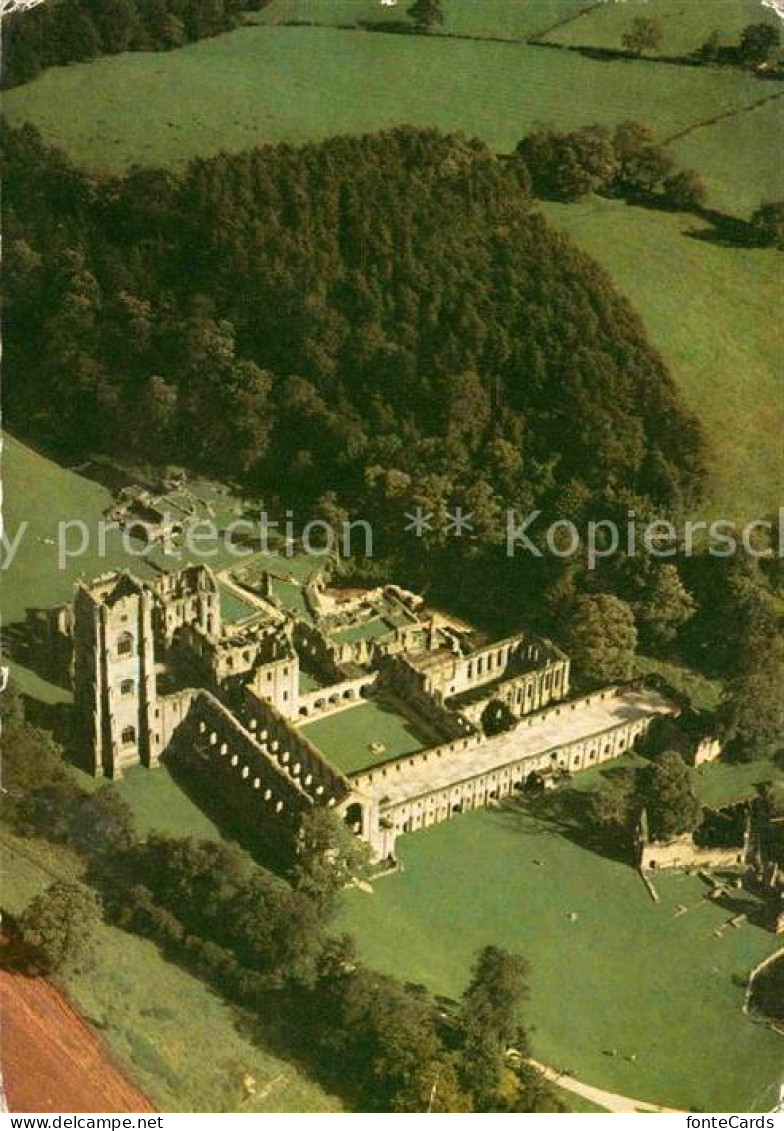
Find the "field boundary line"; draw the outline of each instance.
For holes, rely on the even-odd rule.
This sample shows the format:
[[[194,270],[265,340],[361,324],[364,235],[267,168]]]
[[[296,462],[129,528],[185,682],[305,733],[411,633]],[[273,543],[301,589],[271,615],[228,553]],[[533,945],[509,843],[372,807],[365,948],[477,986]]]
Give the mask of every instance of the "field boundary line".
[[[661,144],[669,145],[701,129],[707,129],[721,122],[752,111],[775,100],[784,98],[784,91],[777,91],[752,102],[732,110],[725,111],[715,117],[697,122],[663,139]]]

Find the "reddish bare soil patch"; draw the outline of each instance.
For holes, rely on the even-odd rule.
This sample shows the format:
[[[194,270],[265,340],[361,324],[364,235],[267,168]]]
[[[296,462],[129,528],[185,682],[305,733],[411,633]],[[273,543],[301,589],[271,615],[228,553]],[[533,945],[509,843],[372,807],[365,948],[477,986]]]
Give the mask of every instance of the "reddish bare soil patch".
[[[142,1113],[155,1111],[148,1099],[126,1080],[96,1036],[58,988],[46,979],[29,977],[2,969],[0,973],[0,1007],[2,1018],[2,1068],[8,1108],[12,1112],[123,1112]]]

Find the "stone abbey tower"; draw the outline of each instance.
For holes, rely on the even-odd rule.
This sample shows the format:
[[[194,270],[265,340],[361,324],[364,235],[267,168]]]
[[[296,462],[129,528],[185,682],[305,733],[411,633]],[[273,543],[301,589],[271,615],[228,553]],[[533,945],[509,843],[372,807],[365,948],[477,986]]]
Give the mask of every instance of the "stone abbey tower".
[[[157,695],[153,627],[153,593],[126,573],[101,579],[89,587],[79,586],[74,603],[74,645],[76,713],[83,731],[83,745],[95,762],[89,769],[96,775],[112,776],[133,764],[156,765],[162,749],[160,734],[156,732]]]

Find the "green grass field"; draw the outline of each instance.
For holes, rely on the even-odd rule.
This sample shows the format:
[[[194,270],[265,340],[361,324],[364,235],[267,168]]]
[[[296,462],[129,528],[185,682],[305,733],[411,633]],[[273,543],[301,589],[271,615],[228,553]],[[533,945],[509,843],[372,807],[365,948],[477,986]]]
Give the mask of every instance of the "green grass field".
[[[543,32],[585,8],[589,0],[448,0],[444,6],[445,24],[435,29],[437,34],[485,36],[493,38],[520,39]],[[378,0],[274,0],[271,4],[251,17],[256,23],[279,24],[289,21],[303,21],[334,26],[356,24],[360,21],[383,23],[405,22],[407,3],[400,3],[391,8],[381,6]]]
[[[155,945],[107,925],[98,931],[95,966],[83,973],[70,975],[65,979],[67,992],[97,1029],[121,1065],[162,1111],[300,1112],[340,1110],[340,1104],[291,1065],[264,1049],[262,1039],[254,1040],[240,1012],[227,1005],[196,978],[163,959]],[[2,906],[15,913],[54,879],[79,877],[79,863],[62,848],[53,849],[40,842],[20,840],[3,829],[0,837],[4,866]],[[242,1084],[246,1073],[255,1079],[256,1096],[248,1096]]]
[[[152,833],[161,833],[175,837],[220,840],[222,836],[219,829],[177,784],[165,766],[161,765],[152,771],[140,766],[127,769],[120,780],[111,784],[130,808],[134,816],[136,833],[141,839]],[[93,778],[79,769],[73,769],[75,779],[81,788],[92,791],[106,784],[105,780]]]
[[[362,133],[405,123],[462,131],[482,138],[494,149],[506,152],[537,122],[567,128],[597,121],[612,125],[632,116],[649,122],[665,136],[694,123],[749,104],[766,92],[754,78],[737,72],[663,66],[657,63],[595,62],[571,53],[526,46],[430,37],[361,33],[331,28],[297,28],[253,26],[168,53],[137,53],[100,59],[92,63],[49,70],[33,82],[5,93],[4,111],[11,123],[33,122],[48,141],[60,145],[79,162],[97,169],[119,170],[133,163],[175,165],[193,156],[240,150],[265,141],[303,142],[343,133]],[[766,169],[775,163],[775,154],[766,151],[757,156]]]
[[[154,576],[153,563],[175,569],[187,564],[184,557],[166,557],[158,547],[146,554],[128,552],[119,531],[108,531],[102,540],[100,532],[104,513],[112,500],[109,491],[97,483],[58,465],[6,434],[3,447],[4,515],[7,537],[12,543],[23,523],[27,524],[17,552],[2,575],[2,616],[5,627],[24,620],[27,608],[46,608],[73,600],[74,585],[81,579],[91,579],[108,570],[125,568],[142,578]],[[67,693],[15,661],[12,674],[24,692],[41,701],[55,703],[70,701]],[[207,560],[215,568],[237,561],[223,550],[218,556]],[[85,552],[77,553],[83,544]]]
[[[353,773],[398,756],[419,750],[431,744],[430,739],[411,722],[389,706],[376,699],[343,710],[300,727],[301,732],[321,750],[329,760],[346,773]],[[368,747],[373,742],[383,743],[385,750],[382,754],[373,753]]]
[[[605,268],[640,313],[653,343],[659,348],[688,404],[704,423],[712,443],[710,498],[703,517],[741,519],[774,513],[779,504],[782,469],[780,434],[783,410],[780,382],[781,325],[777,314],[781,290],[781,268],[777,252],[725,247],[686,235],[707,227],[693,218],[630,207],[618,202],[596,200],[581,204],[544,206],[547,218],[564,229]]]
[[[566,1105],[571,1112],[578,1113],[602,1113],[608,1110],[593,1103],[587,1099],[564,1088],[554,1084],[554,1090]]]
[[[635,660],[635,674],[640,675],[656,674],[661,676],[676,690],[689,696],[693,707],[699,710],[711,711],[717,707],[721,696],[722,686],[718,680],[710,679],[688,667],[673,661],[664,661],[656,658],[638,654]]]
[[[686,55],[698,50],[714,30],[718,31],[723,44],[730,45],[737,42],[743,29],[750,23],[766,22],[775,25],[778,19],[770,9],[762,8],[758,0],[656,0],[626,0],[622,4],[612,3],[581,6],[586,10],[545,36],[546,40],[566,45],[621,49],[621,38],[637,16],[661,20],[663,35],[661,45],[650,54]]]
[[[756,796],[760,787],[766,784],[784,781],[784,769],[769,761],[761,760],[756,762],[737,764],[714,763],[703,765],[694,771],[694,788],[701,802],[710,808],[718,808],[739,802]]]
[[[333,640],[344,643],[354,643],[367,640],[381,639],[390,635],[393,630],[392,626],[384,618],[376,617],[356,625],[336,631],[332,635]]]
[[[649,1102],[708,1111],[771,1110],[782,1076],[781,1041],[774,1033],[750,1022],[742,1015],[743,990],[732,982],[777,946],[774,936],[749,926],[712,935],[730,915],[702,898],[705,888],[698,878],[675,873],[656,879],[662,901],[655,905],[633,869],[585,850],[521,808],[481,811],[403,838],[397,843],[404,870],[376,882],[372,896],[356,890],[346,895],[337,926],[358,936],[361,956],[372,965],[454,998],[466,984],[472,957],[479,947],[491,942],[523,954],[531,963],[531,998],[525,1013],[531,1023],[533,1054],[547,1065],[570,1069],[579,1080]],[[679,902],[690,907],[686,916],[673,917]]]
[[[224,622],[231,623],[245,620],[252,617],[256,612],[256,607],[238,596],[231,590],[221,586],[220,597],[221,616]]]
[[[700,170],[704,178],[711,206],[721,211],[748,218],[761,202],[784,198],[784,163],[775,157],[784,127],[784,103],[780,97],[739,115],[698,129],[671,144],[671,151],[681,165]]]

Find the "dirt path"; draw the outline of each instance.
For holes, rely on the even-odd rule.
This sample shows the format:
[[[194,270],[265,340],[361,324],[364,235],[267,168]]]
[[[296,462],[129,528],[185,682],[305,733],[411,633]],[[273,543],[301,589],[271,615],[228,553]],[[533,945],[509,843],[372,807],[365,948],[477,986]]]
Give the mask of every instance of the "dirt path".
[[[67,1112],[148,1113],[156,1110],[145,1096],[125,1078],[99,1040],[60,990],[48,980],[2,970],[0,974],[0,1007],[3,1019],[2,1073],[8,1110],[15,1113],[42,1112]]]
[[[678,1113],[679,1109],[672,1109],[664,1106],[660,1106],[603,1090],[581,1082],[567,1075],[560,1074],[539,1062],[533,1060],[529,1062],[535,1067],[548,1079],[564,1090],[572,1092],[614,1113],[656,1112],[662,1113]]]

